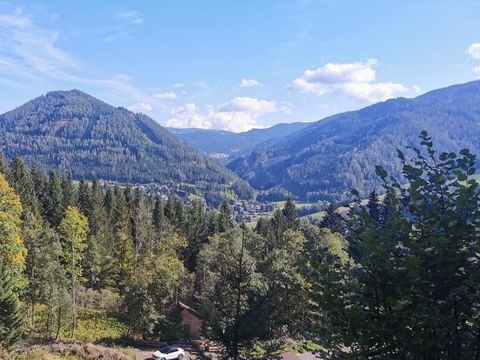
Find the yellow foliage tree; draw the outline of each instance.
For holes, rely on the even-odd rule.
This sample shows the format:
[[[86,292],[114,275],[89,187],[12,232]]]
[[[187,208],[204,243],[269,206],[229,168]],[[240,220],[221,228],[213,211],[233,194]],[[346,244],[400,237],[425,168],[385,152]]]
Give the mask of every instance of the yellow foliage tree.
[[[86,248],[86,241],[89,229],[88,219],[75,207],[70,206],[65,210],[65,215],[59,226],[59,231],[62,237],[63,243],[63,251],[66,264],[66,270],[70,273],[71,279],[72,309],[72,339],[75,335],[76,323],[76,283],[81,273],[81,267],[80,267],[82,256]]]
[[[15,282],[16,287],[21,285],[22,273],[24,269],[27,250],[23,242],[21,235],[21,219],[22,207],[19,196],[15,193],[13,189],[7,182],[0,172],[0,259],[6,268],[10,270],[12,278]]]

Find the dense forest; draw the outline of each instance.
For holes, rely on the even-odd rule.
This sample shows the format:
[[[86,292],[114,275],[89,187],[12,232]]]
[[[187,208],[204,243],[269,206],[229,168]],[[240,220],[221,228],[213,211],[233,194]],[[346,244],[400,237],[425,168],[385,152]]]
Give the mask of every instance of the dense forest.
[[[360,110],[335,115],[319,121],[286,137],[259,145],[256,150],[249,155],[234,161],[227,166],[245,179],[255,188],[264,191],[264,198],[274,200],[284,198],[290,194],[298,198],[309,201],[322,200],[351,201],[350,188],[357,188],[363,196],[367,196],[370,186],[381,184],[375,174],[375,164],[383,165],[394,177],[400,178],[402,165],[396,156],[396,149],[411,146],[418,146],[416,134],[425,129],[435,138],[439,147],[446,151],[458,151],[462,148],[468,148],[475,152],[479,152],[480,127],[478,121],[480,114],[478,104],[480,100],[480,80],[433,91],[412,99],[398,98],[370,106]]]
[[[175,137],[153,120],[142,114],[135,114],[123,108],[116,108],[78,90],[50,92],[0,116],[0,148],[10,160],[19,155],[28,164],[37,163],[46,169],[55,169],[62,172],[69,172],[75,180],[79,178],[112,180],[124,183],[150,183],[154,182],[172,186],[184,183],[192,185],[206,193],[222,192],[227,188],[243,198],[252,197],[252,191],[246,183],[238,178],[231,172],[202,154],[177,140]]]
[[[165,202],[158,198],[148,197],[128,186],[100,188],[97,181],[74,183],[68,174],[45,173],[37,166],[29,167],[18,157],[8,164],[3,157],[0,161],[0,343],[5,355],[15,357],[15,347],[22,339],[82,341],[95,333],[97,342],[117,341],[121,338],[166,339],[179,338],[178,317],[169,310],[174,302],[180,300],[199,310],[204,319],[203,338],[221,347],[220,355],[226,359],[269,358],[292,340],[318,350],[325,359],[475,359],[480,357],[479,288],[480,265],[479,250],[480,201],[478,184],[474,178],[476,157],[465,148],[458,152],[436,153],[430,137],[423,131],[420,140],[422,148],[397,153],[405,186],[391,177],[383,167],[377,165],[376,172],[386,194],[382,202],[373,190],[367,202],[355,201],[346,216],[339,215],[332,203],[319,226],[299,220],[294,202],[289,200],[269,218],[261,218],[254,229],[234,222],[229,204],[225,201],[218,211],[207,212],[200,201],[188,206],[171,197]],[[98,315],[97,322],[108,320],[107,331],[100,331],[94,322],[84,322],[87,315]]]

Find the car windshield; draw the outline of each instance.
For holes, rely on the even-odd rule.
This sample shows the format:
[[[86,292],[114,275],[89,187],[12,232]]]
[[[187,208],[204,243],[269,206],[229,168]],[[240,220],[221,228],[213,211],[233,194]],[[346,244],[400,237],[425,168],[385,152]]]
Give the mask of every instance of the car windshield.
[[[167,353],[172,349],[169,347],[164,347],[159,350],[160,352],[165,354]]]

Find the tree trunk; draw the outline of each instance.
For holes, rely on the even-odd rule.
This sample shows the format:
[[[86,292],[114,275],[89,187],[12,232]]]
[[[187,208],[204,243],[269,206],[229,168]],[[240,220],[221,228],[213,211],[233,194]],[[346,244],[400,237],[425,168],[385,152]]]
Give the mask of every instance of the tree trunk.
[[[241,290],[242,292],[241,284],[243,276],[243,259],[245,230],[242,226],[242,239],[240,256],[239,261],[238,275],[237,292],[237,298],[235,319],[234,342],[233,356],[234,360],[238,360],[239,350],[238,346],[239,340],[239,322],[241,306]]]
[[[72,265],[71,274],[72,294],[72,339],[76,338],[75,337],[76,323],[76,306],[75,285],[75,258],[74,254],[75,246],[74,248],[74,243],[72,240]]]

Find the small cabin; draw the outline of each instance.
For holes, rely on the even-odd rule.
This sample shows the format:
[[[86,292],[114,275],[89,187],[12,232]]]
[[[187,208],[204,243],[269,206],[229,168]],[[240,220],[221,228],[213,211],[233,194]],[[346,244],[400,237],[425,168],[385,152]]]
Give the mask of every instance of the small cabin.
[[[203,320],[201,315],[195,310],[182,302],[177,302],[177,308],[180,312],[181,320],[181,325],[183,330],[183,334],[186,338],[194,340],[199,339],[201,335],[202,325]]]

